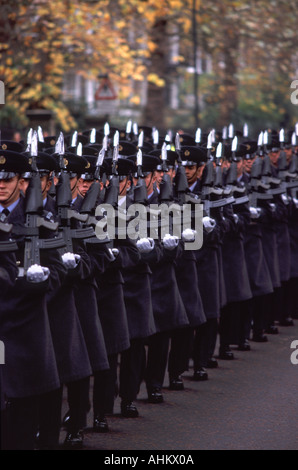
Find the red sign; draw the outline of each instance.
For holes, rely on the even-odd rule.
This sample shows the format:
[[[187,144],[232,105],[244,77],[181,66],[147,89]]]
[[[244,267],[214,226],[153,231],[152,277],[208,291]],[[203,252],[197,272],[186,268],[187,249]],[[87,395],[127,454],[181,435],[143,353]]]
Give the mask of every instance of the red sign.
[[[111,82],[108,77],[103,77],[102,81],[95,94],[95,100],[113,100],[117,99],[117,95]]]

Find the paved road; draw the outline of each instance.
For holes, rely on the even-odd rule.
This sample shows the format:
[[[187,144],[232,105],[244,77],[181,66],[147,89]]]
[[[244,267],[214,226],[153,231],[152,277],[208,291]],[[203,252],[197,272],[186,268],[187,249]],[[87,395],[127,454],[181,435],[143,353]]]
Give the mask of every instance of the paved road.
[[[235,352],[235,361],[219,361],[218,369],[208,370],[209,381],[196,383],[191,380],[192,368],[184,375],[185,390],[180,392],[167,390],[168,381],[166,377],[164,392],[165,403],[156,405],[146,403],[146,390],[143,385],[136,403],[140,416],[135,419],[125,419],[120,416],[120,401],[116,400],[114,411],[115,415],[108,417],[110,432],[106,434],[94,434],[88,427],[85,437],[85,449],[110,451],[121,450],[176,450],[298,450],[298,365],[291,364],[291,342],[298,339],[298,319],[293,327],[280,327],[280,335],[269,336],[269,343],[251,343],[252,350],[248,352]],[[88,418],[88,426],[92,426],[92,409]],[[61,443],[66,433],[61,431]],[[64,410],[68,407],[64,401]]]

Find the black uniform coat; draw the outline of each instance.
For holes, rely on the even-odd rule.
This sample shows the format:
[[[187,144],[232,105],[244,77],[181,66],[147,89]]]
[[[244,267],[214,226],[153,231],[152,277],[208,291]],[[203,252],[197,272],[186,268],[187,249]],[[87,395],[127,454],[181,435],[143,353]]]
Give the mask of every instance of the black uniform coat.
[[[189,250],[184,250],[182,254],[175,262],[175,272],[179,290],[187,315],[190,327],[197,327],[206,322],[203,304],[199,289],[199,285],[197,267],[197,262],[195,254],[195,251]]]
[[[249,277],[250,285],[253,296],[265,295],[273,292],[273,287],[270,274],[263,250],[262,236],[262,232],[259,219],[250,219],[250,222],[246,225],[246,229],[244,235],[244,245],[246,264]],[[246,186],[248,183],[248,178],[244,178]]]
[[[117,354],[129,348],[130,344],[130,335],[127,315],[126,312],[123,287],[124,283],[124,279],[121,270],[126,267],[132,266],[135,262],[133,259],[138,259],[139,255],[136,251],[136,247],[131,244],[129,240],[114,240],[111,246],[119,250],[119,254],[103,272],[102,269],[96,269],[95,274],[98,287],[97,294],[98,309],[104,335],[106,347],[108,355]]]
[[[127,317],[129,329],[130,339],[143,338],[147,338],[156,332],[154,320],[151,293],[151,283],[150,281],[152,273],[148,263],[137,249],[135,241],[131,240],[131,244],[135,247],[136,250],[130,260],[129,265],[125,265],[121,269],[124,281],[123,290]],[[126,198],[127,208],[131,203],[130,199]]]
[[[153,312],[157,332],[170,331],[185,326],[189,326],[189,321],[187,315],[180,293],[177,282],[175,270],[175,263],[182,252],[181,244],[173,250],[168,250],[161,244],[159,240],[155,240],[156,252],[157,258],[149,261],[150,267],[152,272],[151,281],[151,288]],[[158,195],[156,191],[150,199],[150,204],[158,204]]]
[[[0,301],[1,306],[1,293],[3,293],[9,288],[13,286],[18,273],[18,269],[16,263],[16,259],[14,253],[10,253],[0,252],[0,282],[1,286]],[[5,365],[0,364],[0,410],[3,410],[5,407],[4,394],[5,394],[3,381],[2,374],[2,370]],[[8,236],[4,233],[0,231],[0,240],[7,240]],[[0,314],[0,341],[3,341],[1,333],[2,331],[2,319]],[[0,312],[2,311],[0,307]]]
[[[275,212],[269,202],[259,200],[258,205],[262,211],[259,221],[262,233],[262,240],[263,252],[266,260],[270,275],[273,288],[277,288],[281,286],[280,272],[278,252],[277,241],[277,235],[275,225]]]
[[[96,248],[102,252],[100,244],[93,245],[89,244],[89,254],[84,250],[82,254],[82,246],[78,243],[74,243],[74,251],[79,252],[84,258],[84,266],[88,266],[74,284],[74,289],[75,301],[79,318],[87,347],[90,361],[93,372],[100,370],[108,370],[109,366],[102,327],[99,316],[97,300],[97,291],[98,287],[95,280],[94,273],[94,260],[91,262],[92,253]],[[78,196],[72,208],[80,212],[83,200],[82,196]]]
[[[60,387],[60,383],[47,309],[46,298],[46,289],[52,296],[65,275],[65,270],[55,250],[47,250],[41,253],[41,265],[46,266],[50,269],[50,274],[48,286],[31,284],[23,278],[5,292],[1,292],[0,312],[1,324],[1,337],[5,345],[5,367],[3,367],[3,374],[5,393],[12,398],[37,395],[54,390]],[[24,200],[21,196],[19,203],[8,217],[8,222],[13,224],[12,237],[19,226],[23,226],[25,221]],[[19,249],[15,256],[23,267],[24,246],[22,242],[24,237],[17,235]]]
[[[294,278],[298,277],[298,209],[297,198],[295,202],[292,198],[290,204],[289,211],[289,215],[288,226],[290,238],[290,248],[291,252],[290,259],[290,278]]]
[[[81,272],[86,268],[84,256],[77,269],[72,273],[68,271],[65,279],[55,296],[48,298],[48,307],[49,317],[61,383],[66,383],[74,381],[90,376],[92,373],[92,368],[90,362],[86,344],[78,314],[77,308],[75,302],[74,288],[76,276],[80,276]],[[56,215],[56,209],[55,202],[49,195],[44,209]]]
[[[222,286],[221,284],[222,278],[220,273],[219,252],[220,243],[222,232],[218,222],[212,232],[208,233],[204,230],[203,237],[203,243],[202,247],[194,252],[196,258],[196,262],[198,282],[199,289],[203,305],[204,313],[207,319],[219,318],[222,301]],[[193,191],[194,194],[201,195],[201,182],[199,179]]]
[[[250,219],[248,207],[244,204],[236,206],[237,214],[239,218],[238,222],[235,222],[233,215],[233,208],[230,206],[225,206],[223,211],[225,219],[230,222],[230,229],[224,234],[222,248],[223,267],[226,291],[227,299],[227,303],[247,300],[252,297],[244,250],[244,234],[246,226]]]
[[[280,276],[281,282],[288,281],[290,278],[291,253],[290,244],[290,238],[288,226],[288,211],[289,209],[288,204],[286,204],[281,196],[275,196],[274,201],[276,205],[277,220],[275,225],[276,229],[277,244],[278,256],[279,260]]]

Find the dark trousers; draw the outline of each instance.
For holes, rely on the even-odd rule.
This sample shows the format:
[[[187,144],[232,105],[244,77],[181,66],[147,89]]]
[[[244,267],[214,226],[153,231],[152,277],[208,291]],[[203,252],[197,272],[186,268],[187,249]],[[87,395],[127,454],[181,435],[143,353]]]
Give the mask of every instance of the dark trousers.
[[[287,297],[288,307],[289,317],[296,319],[298,318],[298,279],[296,276],[295,278],[291,278],[288,282],[287,293]]]
[[[144,358],[143,355],[145,339],[141,338],[130,339],[130,348],[121,353],[120,362],[119,385],[119,395],[124,403],[130,403],[134,401],[137,397],[139,390],[140,384],[142,379],[143,365]]]
[[[249,339],[253,312],[254,309],[253,304],[255,298],[243,301],[230,302],[221,309],[219,325],[220,349],[223,350],[233,344],[239,345],[244,343],[244,341]]]
[[[167,331],[157,333],[148,338],[147,343],[148,347],[147,354],[147,359],[145,373],[145,380],[148,393],[156,388],[162,388],[164,381],[165,374],[167,366],[169,350],[170,337],[170,333]]]
[[[94,373],[93,396],[93,402],[94,416],[98,416],[102,417],[106,414],[113,414],[115,397],[117,396],[117,379],[118,357],[118,353],[107,356],[108,358],[110,369],[102,371],[98,371]]]
[[[36,438],[38,430],[42,430],[43,448],[54,449],[58,448],[61,419],[61,388],[48,393],[36,396],[20,398],[8,398],[6,406],[2,413],[1,422],[1,448],[4,450],[33,450],[37,448]],[[43,407],[46,402],[48,406],[48,411]],[[48,420],[44,420],[46,412]]]
[[[195,329],[195,334],[193,344],[193,357],[194,371],[198,370],[203,367],[207,367],[208,360],[212,358],[215,350],[218,331],[218,321],[215,317],[214,319],[207,319],[206,322]]]
[[[70,382],[66,384],[70,418],[69,423],[67,428],[70,433],[74,434],[83,429],[86,425],[88,411],[90,410],[89,390],[90,384],[90,377],[87,377],[76,381]]]
[[[61,424],[61,411],[62,405],[63,387],[60,387],[59,389],[53,392],[42,395],[40,400],[39,421],[39,436],[38,445],[39,449],[45,449],[53,450],[58,449]]]
[[[170,350],[168,360],[168,368],[169,376],[170,380],[174,379],[180,376],[181,374],[189,369],[189,359],[191,354],[193,343],[194,332],[194,328],[186,327],[175,330],[171,332],[171,337]]]

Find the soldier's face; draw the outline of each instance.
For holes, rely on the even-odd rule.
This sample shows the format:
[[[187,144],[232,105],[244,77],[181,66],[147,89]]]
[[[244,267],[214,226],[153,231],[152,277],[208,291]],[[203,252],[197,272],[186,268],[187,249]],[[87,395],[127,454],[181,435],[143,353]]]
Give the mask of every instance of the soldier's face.
[[[269,153],[269,157],[271,162],[273,166],[277,166],[277,162],[280,154],[280,151],[274,151],[273,153],[273,151]]]
[[[153,187],[154,183],[156,180],[156,172],[152,172],[154,173],[150,173],[144,178],[145,180],[147,191],[147,195],[150,195],[153,191]]]
[[[188,184],[190,186],[196,181],[198,177],[197,174],[198,169],[196,165],[188,165],[190,166],[185,166],[185,172]]]
[[[22,186],[24,182],[24,179],[17,176],[7,179],[0,179],[0,203],[3,207],[7,207],[11,204],[15,202],[20,196],[20,191]]]
[[[86,181],[85,179],[81,178],[79,178],[77,188],[78,186],[78,191],[81,196],[84,197],[89,189],[93,182],[94,181],[90,180]]]
[[[72,178],[70,178],[70,184],[72,195],[73,200],[77,195],[78,191],[78,177],[76,176]]]
[[[243,161],[241,158],[238,162],[237,160],[237,177],[241,176],[243,172]]]
[[[120,181],[119,184],[119,192],[120,196],[125,196],[128,189],[130,188],[131,184],[131,183],[127,176],[125,179]]]
[[[173,180],[175,177],[175,170],[174,168],[170,168],[167,173],[170,177],[172,182],[173,182]]]
[[[254,161],[255,161],[256,157],[255,157],[251,159],[249,159],[244,161],[244,170],[246,173],[250,173],[251,171],[252,166]]]
[[[156,182],[158,187],[159,187],[163,177],[164,173],[163,171],[156,171]]]
[[[288,165],[291,161],[292,153],[292,149],[291,148],[289,149],[284,149],[286,156],[286,158]]]
[[[50,189],[51,185],[51,181],[49,177],[45,175],[40,178],[41,183],[41,187],[43,199],[45,199],[47,196],[48,192]]]

